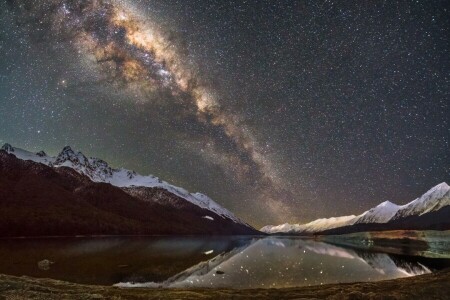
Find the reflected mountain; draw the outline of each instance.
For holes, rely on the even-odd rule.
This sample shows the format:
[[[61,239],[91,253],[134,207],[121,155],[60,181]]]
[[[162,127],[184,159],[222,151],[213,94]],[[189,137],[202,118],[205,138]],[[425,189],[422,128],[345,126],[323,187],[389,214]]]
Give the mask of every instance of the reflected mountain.
[[[343,282],[372,281],[419,275],[450,266],[450,260],[447,259],[391,254],[330,244],[322,241],[292,237],[236,237],[123,237],[20,239],[4,239],[0,244],[0,273],[19,276],[25,275],[34,277],[51,278],[77,283],[107,285],[116,284],[123,287],[155,287],[178,288],[213,287],[254,288],[293,287]]]
[[[262,239],[253,239],[246,244],[228,252],[222,253],[207,261],[202,262],[162,282],[151,282],[141,283],[123,282],[115,285],[122,287],[150,287],[173,288],[222,287],[247,288],[293,287],[343,282],[366,281],[372,281],[420,275],[432,272],[433,268],[426,266],[429,259],[355,250],[312,240],[304,240],[296,238],[267,237]],[[444,265],[440,263],[432,265]]]
[[[171,237],[101,237],[96,238],[57,238],[35,239],[5,239],[0,242],[0,273],[19,276],[25,275],[35,277],[57,279],[72,282],[86,284],[111,285],[118,282],[131,281],[135,282],[158,281],[164,281],[185,270],[204,261],[208,261],[219,253],[227,253],[248,244],[251,239],[247,237],[224,238]],[[48,268],[40,268],[38,263],[47,260]]]

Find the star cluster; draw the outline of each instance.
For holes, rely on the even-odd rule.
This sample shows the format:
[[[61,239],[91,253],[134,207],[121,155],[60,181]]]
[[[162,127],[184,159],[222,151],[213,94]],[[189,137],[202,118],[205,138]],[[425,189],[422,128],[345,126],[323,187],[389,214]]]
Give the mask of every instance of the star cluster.
[[[430,187],[449,178],[449,75],[448,40],[449,18],[445,2],[398,2],[350,3],[335,1],[142,1],[60,0],[28,1],[12,0],[0,5],[0,140],[25,148],[56,153],[67,143],[90,155],[101,157],[117,166],[132,168],[144,174],[152,173],[194,191],[202,191],[255,226],[280,222],[306,222],[318,217],[358,213],[388,199],[400,204],[411,200]]]

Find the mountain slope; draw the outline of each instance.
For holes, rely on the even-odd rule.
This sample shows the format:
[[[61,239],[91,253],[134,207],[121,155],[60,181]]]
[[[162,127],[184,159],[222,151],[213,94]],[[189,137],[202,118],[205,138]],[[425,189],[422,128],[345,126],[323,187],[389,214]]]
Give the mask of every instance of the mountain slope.
[[[154,194],[146,202],[131,195],[122,189],[106,183],[93,182],[90,178],[67,167],[50,167],[44,164],[18,159],[13,155],[0,150],[0,223],[0,236],[23,236],[125,234],[129,235],[144,234],[200,234],[205,235],[222,234],[257,234],[258,232],[251,227],[220,216],[209,210],[200,207],[161,188],[145,188]],[[175,203],[178,205],[171,205],[167,203]]]
[[[362,223],[385,223],[391,219],[397,212],[400,208],[399,206],[389,201],[386,201],[367,211],[361,215],[355,223],[357,224]]]
[[[246,224],[229,211],[221,206],[205,195],[198,193],[190,193],[184,189],[170,184],[152,175],[147,176],[143,176],[133,171],[122,169],[115,169],[110,167],[107,162],[97,158],[87,158],[82,152],[76,152],[69,146],[64,147],[57,157],[48,156],[42,151],[35,154],[19,148],[13,147],[9,144],[6,144],[1,148],[8,153],[12,154],[18,158],[24,160],[29,160],[52,167],[67,167],[73,169],[79,173],[88,176],[92,181],[108,183],[121,188],[138,187],[161,188],[200,207],[208,210],[224,218],[230,219],[237,223]]]
[[[450,206],[445,206],[443,208],[416,216],[409,216],[384,223],[361,223],[348,226],[340,227],[319,232],[319,234],[333,235],[354,233],[358,232],[375,231],[404,230],[450,230]]]
[[[336,234],[364,231],[407,229],[412,229],[423,230],[428,229],[443,230],[450,229],[450,187],[444,182],[432,188],[420,197],[404,205],[400,206],[388,201],[386,201],[373,208],[357,216],[348,216],[324,219],[319,219],[306,224],[286,224],[275,226],[270,225],[262,227],[261,231],[268,233],[297,234],[309,234],[313,233]]]
[[[397,213],[393,216],[392,220],[397,220],[409,216],[420,215],[441,209],[442,207],[450,205],[450,186],[444,182],[438,185],[437,185],[418,198],[403,206],[401,206]]]
[[[326,230],[344,226],[351,225],[356,221],[357,217],[355,215],[346,216],[333,218],[326,218],[318,219],[309,223],[305,224],[285,224],[276,226],[270,225],[265,226],[259,230],[266,233],[297,233],[295,234],[305,233],[303,234],[313,233]]]

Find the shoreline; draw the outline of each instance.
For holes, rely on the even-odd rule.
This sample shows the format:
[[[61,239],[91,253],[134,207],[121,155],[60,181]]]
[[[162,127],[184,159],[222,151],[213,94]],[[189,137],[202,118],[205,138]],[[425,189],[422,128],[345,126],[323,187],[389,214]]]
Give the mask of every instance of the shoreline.
[[[144,238],[154,237],[156,238],[167,237],[176,238],[183,237],[213,238],[232,237],[230,238],[237,237],[247,237],[251,238],[255,237],[259,237],[261,238],[271,236],[266,234],[256,235],[231,235],[225,234],[221,235],[219,234],[215,235],[211,235],[191,234],[193,235],[183,234],[178,235],[174,234],[156,235],[155,234],[151,235],[136,235],[128,234],[130,235],[122,234],[116,234],[114,235],[64,235],[42,236],[1,236],[0,240],[6,240],[29,239],[47,239],[70,238],[102,238],[121,237]]]
[[[50,299],[154,299],[300,299],[382,299],[386,298],[393,299],[447,299],[450,292],[450,268],[435,273],[397,279],[374,282],[365,282],[330,284],[318,286],[275,289],[245,289],[241,290],[233,289],[169,289],[121,288],[110,286],[104,286],[84,285],[49,279],[33,278],[25,276],[19,277],[0,274],[0,295],[7,299],[35,299],[39,300]]]
[[[390,236],[394,239],[399,237],[411,239],[417,239],[422,235],[419,233],[444,234],[448,234],[450,237],[450,229],[444,230],[405,230],[402,229],[398,230],[367,231],[342,234],[307,234],[307,235],[288,233],[274,233],[270,234],[262,232],[259,234],[236,234],[232,235],[228,234],[213,234],[209,235],[197,234],[151,234],[146,235],[144,234],[113,234],[109,235],[105,234],[85,235],[48,235],[26,236],[0,236],[0,240],[15,239],[66,238],[95,238],[118,237],[269,237],[292,238],[312,239],[317,240],[322,240],[327,237],[341,237],[352,236],[362,234],[372,235],[373,237],[377,237],[381,236],[386,237]]]

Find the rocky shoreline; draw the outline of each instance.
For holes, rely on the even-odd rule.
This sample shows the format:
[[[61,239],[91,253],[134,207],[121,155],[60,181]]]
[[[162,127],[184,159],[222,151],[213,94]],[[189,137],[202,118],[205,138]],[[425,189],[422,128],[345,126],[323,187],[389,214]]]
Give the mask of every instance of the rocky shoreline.
[[[194,289],[190,290],[162,289],[122,289],[117,287],[84,285],[76,284],[50,279],[41,279],[26,277],[18,277],[6,275],[0,275],[0,299],[10,300],[29,299],[87,299],[224,299],[428,299],[447,299],[450,294],[450,268],[436,273],[407,278],[375,282],[332,284],[320,286],[278,289],[250,289],[246,290],[224,289]]]

